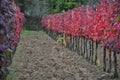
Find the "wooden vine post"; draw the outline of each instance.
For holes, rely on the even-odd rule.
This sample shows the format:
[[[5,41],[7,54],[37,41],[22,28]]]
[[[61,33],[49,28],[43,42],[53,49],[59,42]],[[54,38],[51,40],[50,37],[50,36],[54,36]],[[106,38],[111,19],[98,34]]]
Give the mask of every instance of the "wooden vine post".
[[[103,50],[103,71],[106,71],[106,47],[104,47]]]
[[[117,52],[114,51],[114,55],[113,53],[114,59],[114,76],[115,78],[119,78],[117,68]]]
[[[92,39],[92,43],[91,46],[92,50],[91,53],[92,51],[91,56],[91,64],[93,64],[94,60],[94,41]]]
[[[98,42],[96,40],[96,47],[95,58],[95,65],[97,65],[97,61],[98,57],[97,58],[98,54]]]
[[[112,52],[110,50],[109,52],[109,67],[107,72],[109,72],[110,74],[112,67],[112,55],[111,57]]]

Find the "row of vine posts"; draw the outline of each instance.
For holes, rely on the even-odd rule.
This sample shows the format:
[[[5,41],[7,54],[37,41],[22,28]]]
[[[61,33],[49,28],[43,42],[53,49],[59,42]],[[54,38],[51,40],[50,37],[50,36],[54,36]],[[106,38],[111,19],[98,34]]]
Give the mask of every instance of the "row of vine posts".
[[[77,54],[82,56],[84,58],[90,63],[93,65],[99,65],[103,67],[103,71],[109,73],[113,72],[114,74],[114,78],[119,78],[118,70],[117,57],[118,53],[116,52],[114,52],[107,50],[107,48],[100,45],[99,42],[94,42],[93,40],[87,39],[83,37],[75,36],[68,35],[61,33],[59,33],[53,30],[48,30],[44,28],[43,30],[50,36],[55,40],[62,45],[66,46],[66,48],[68,48],[72,51],[76,52]],[[102,66],[101,64],[100,60],[101,62],[101,60],[98,59],[101,58],[103,62],[102,62]],[[99,53],[104,55],[102,56],[101,57],[98,53],[101,52]],[[99,51],[99,46],[102,50],[102,51]],[[109,53],[107,56],[108,51]]]

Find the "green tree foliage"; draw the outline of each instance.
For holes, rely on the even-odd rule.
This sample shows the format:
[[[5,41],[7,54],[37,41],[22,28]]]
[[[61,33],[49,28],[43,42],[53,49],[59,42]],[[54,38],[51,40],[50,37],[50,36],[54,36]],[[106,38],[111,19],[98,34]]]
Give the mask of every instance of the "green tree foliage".
[[[15,2],[19,7],[20,5],[20,7],[22,10],[23,13],[27,7],[28,9],[28,5],[26,5],[31,3],[31,0],[15,0]]]
[[[20,8],[21,6],[22,12],[25,12],[25,14],[35,16],[36,15],[37,16],[41,16],[45,14],[52,13],[56,13],[64,11],[66,11],[73,8],[77,6],[83,5],[84,3],[84,5],[89,4],[93,4],[93,2],[97,1],[95,0],[15,0],[18,6],[19,4]]]
[[[24,11],[25,15],[35,17],[40,17],[45,14],[48,14],[48,9],[49,9],[48,7],[49,3],[45,2],[48,0],[15,0],[15,2],[16,2],[19,7],[20,5],[20,7],[23,13]]]
[[[49,4],[50,7],[49,12],[51,13],[55,13],[63,11],[63,10],[66,11],[73,8],[82,4],[87,4],[88,0],[48,0],[48,2],[50,5]]]

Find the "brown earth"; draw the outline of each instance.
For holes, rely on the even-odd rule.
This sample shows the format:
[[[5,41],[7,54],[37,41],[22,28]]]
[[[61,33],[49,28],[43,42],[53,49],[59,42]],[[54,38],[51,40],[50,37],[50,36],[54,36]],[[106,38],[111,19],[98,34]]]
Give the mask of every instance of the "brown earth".
[[[82,57],[66,48],[62,46],[57,44],[56,42],[43,32],[40,31],[33,34],[32,35],[28,33],[29,34],[25,34],[24,37],[21,38],[18,48],[13,60],[13,64],[11,66],[11,71],[9,76],[8,74],[8,79],[6,80],[111,80],[107,78],[103,79],[98,79],[101,75],[103,76],[107,74],[102,75],[104,74],[101,72],[103,67],[93,66],[86,61]]]

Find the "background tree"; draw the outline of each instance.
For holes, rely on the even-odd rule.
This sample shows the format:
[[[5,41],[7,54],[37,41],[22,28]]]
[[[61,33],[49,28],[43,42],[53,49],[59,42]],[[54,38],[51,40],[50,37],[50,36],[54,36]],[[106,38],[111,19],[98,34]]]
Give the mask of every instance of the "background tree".
[[[50,7],[49,10],[50,13],[56,13],[60,12],[64,10],[66,11],[73,8],[82,4],[87,4],[88,0],[49,0],[46,2],[48,2]]]
[[[22,13],[23,11],[26,15],[30,16],[34,16],[39,17],[37,16],[41,17],[43,15],[52,13],[56,13],[60,12],[64,10],[66,11],[82,4],[88,4],[88,2],[94,1],[96,0],[15,0],[18,6],[19,5],[21,7]]]

